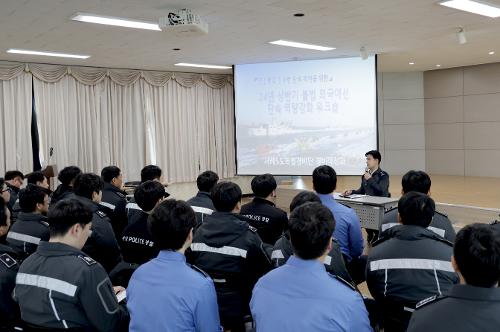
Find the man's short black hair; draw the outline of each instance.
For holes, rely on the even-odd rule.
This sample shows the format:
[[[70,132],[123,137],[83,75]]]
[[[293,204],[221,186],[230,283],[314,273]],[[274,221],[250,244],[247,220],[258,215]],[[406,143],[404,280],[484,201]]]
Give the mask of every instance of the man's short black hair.
[[[4,181],[9,181],[15,179],[16,177],[20,177],[23,181],[24,180],[24,176],[23,173],[17,170],[10,170],[12,171],[7,171],[4,176]]]
[[[106,166],[108,167],[104,167],[101,172],[101,176],[103,180],[105,183],[109,183],[115,178],[119,177],[121,173],[121,170],[116,166]]]
[[[64,185],[69,186],[74,179],[80,174],[82,173],[81,169],[76,166],[69,166],[64,168],[59,172],[58,176],[58,180]]]
[[[25,188],[20,190],[18,196],[19,200],[19,204],[22,212],[27,213],[31,213],[35,211],[37,204],[44,204],[44,199],[48,194],[46,190],[34,184],[28,184]]]
[[[331,194],[336,188],[337,182],[337,178],[335,170],[330,166],[326,165],[322,165],[315,168],[312,175],[313,179],[313,186],[315,191],[320,194]]]
[[[40,171],[36,171],[31,173],[26,176],[27,182],[29,184],[35,184],[38,182],[43,182],[46,178],[44,174]]]
[[[210,192],[217,183],[219,181],[219,177],[215,172],[208,170],[200,174],[197,178],[197,186],[199,190],[199,191],[206,192]]]
[[[381,161],[381,157],[382,159],[380,152],[376,150],[371,150],[365,153],[365,157],[368,157],[366,156],[371,155],[373,158],[374,159],[378,160],[379,165]]]
[[[290,215],[289,226],[290,238],[295,255],[303,259],[315,259],[323,255],[333,234],[335,226],[335,221],[332,212],[326,207],[320,203],[305,203],[294,210]]]
[[[404,193],[408,192],[413,191],[419,192],[424,194],[428,194],[430,190],[431,186],[431,180],[428,174],[422,171],[410,170],[402,178],[402,188]]]
[[[253,192],[257,197],[264,198],[268,197],[277,187],[276,180],[272,174],[266,173],[267,174],[258,175],[253,178],[251,182],[251,187]]]
[[[48,217],[49,228],[51,237],[56,236],[65,235],[72,226],[78,223],[83,227],[92,221],[93,214],[89,207],[74,198],[68,198],[70,199],[65,199],[58,202],[49,210]]]
[[[403,225],[415,225],[427,228],[430,224],[434,215],[435,211],[435,204],[432,198],[425,194],[417,192],[412,191],[405,194],[399,199],[398,204],[398,211],[402,221]]]
[[[148,221],[150,233],[151,233],[157,247],[161,250],[177,250],[181,248],[186,240],[190,230],[194,228],[197,224],[195,214],[193,210],[188,204],[183,201],[171,199],[169,199],[160,203],[153,211],[149,217]]]
[[[467,284],[478,287],[494,287],[498,284],[500,277],[500,233],[496,226],[475,223],[466,226],[459,231],[455,239],[454,252],[454,257],[459,269]]]
[[[290,204],[290,212],[293,212],[297,207],[306,203],[310,203],[313,202],[317,203],[321,203],[321,201],[318,195],[313,192],[309,191],[301,191],[293,198]]]
[[[7,226],[7,211],[5,210],[8,210],[6,203],[3,199],[0,198],[0,227],[5,226]]]
[[[85,197],[91,200],[94,192],[98,193],[102,190],[103,186],[103,182],[101,178],[97,175],[93,173],[82,173],[75,178],[74,185],[74,193],[79,196]]]
[[[152,180],[158,180],[162,177],[162,172],[161,168],[155,165],[146,165],[141,171],[141,183],[144,182]]]
[[[242,194],[240,187],[236,184],[232,182],[220,182],[214,186],[211,192],[211,196],[214,206],[217,211],[224,212],[231,212],[241,200]]]
[[[150,180],[140,184],[135,190],[134,194],[134,198],[139,207],[144,211],[151,211],[156,205],[160,199],[167,196],[165,189],[163,185],[157,181]]]

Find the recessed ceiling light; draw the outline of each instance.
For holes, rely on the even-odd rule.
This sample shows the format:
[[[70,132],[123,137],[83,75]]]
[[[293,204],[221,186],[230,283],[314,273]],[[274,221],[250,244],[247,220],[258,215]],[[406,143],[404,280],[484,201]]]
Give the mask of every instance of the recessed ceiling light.
[[[487,54],[492,55],[496,54],[495,53],[495,51],[491,51]]]
[[[436,67],[441,67],[441,65],[440,64],[436,64]]]
[[[233,67],[229,66],[213,65],[205,64],[201,64],[183,63],[176,63],[175,66],[195,67],[203,68],[218,69],[230,69]]]
[[[416,63],[412,62],[409,62],[409,65],[414,65]]]
[[[500,17],[500,8],[492,5],[476,1],[468,0],[450,0],[448,1],[443,1],[439,3],[440,5],[472,13],[494,18]]]
[[[83,22],[88,23],[93,23],[107,25],[125,27],[130,28],[145,29],[147,30],[162,31],[157,23],[142,21],[126,19],[126,18],[113,17],[82,13],[76,13],[71,19],[71,20]]]
[[[9,53],[17,54],[34,55],[46,56],[57,57],[74,58],[79,59],[86,59],[90,57],[90,55],[83,55],[71,54],[55,52],[37,51],[30,50],[16,49],[10,49],[6,51]]]
[[[330,47],[317,45],[298,42],[283,40],[275,40],[277,41],[273,41],[269,42],[270,44],[282,46],[292,47],[299,48],[316,50],[321,51],[328,51],[336,49],[334,47]]]
[[[306,15],[302,13],[296,13],[292,16],[299,17],[303,17]]]

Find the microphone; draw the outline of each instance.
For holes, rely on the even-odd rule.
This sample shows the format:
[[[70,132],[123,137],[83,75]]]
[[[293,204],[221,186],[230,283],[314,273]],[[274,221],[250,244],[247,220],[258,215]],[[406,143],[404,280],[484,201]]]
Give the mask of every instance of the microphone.
[[[52,147],[50,147],[49,153],[49,157],[52,157],[54,148]]]

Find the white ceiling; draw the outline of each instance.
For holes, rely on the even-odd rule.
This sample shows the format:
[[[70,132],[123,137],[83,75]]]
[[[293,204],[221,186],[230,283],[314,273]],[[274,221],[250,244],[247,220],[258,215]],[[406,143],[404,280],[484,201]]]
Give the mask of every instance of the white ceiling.
[[[436,63],[444,68],[500,61],[500,19],[492,19],[439,6],[436,0],[175,0],[0,0],[0,60],[9,60],[110,67],[185,71],[189,69],[172,66],[177,62],[188,62],[227,65],[243,63],[269,62],[296,59],[309,59],[359,55],[359,48],[364,44],[370,53],[379,53],[379,71],[411,71],[436,69]],[[201,15],[209,24],[209,35],[181,36],[172,33],[130,29],[74,22],[68,19],[77,12],[82,12],[152,21],[168,14],[169,10],[188,8]],[[4,52],[10,48],[52,51],[93,55],[89,59],[83,60],[14,55]],[[266,42],[277,39],[285,39],[337,47],[334,51],[324,52],[295,49],[270,45]],[[468,43],[460,46],[456,41],[455,32],[458,26],[465,27]],[[292,17],[297,11],[306,14],[301,18]],[[203,72],[232,72],[202,69]],[[488,55],[489,50],[496,50],[495,56]],[[488,1],[500,5],[500,0]],[[409,66],[411,60],[416,64]]]

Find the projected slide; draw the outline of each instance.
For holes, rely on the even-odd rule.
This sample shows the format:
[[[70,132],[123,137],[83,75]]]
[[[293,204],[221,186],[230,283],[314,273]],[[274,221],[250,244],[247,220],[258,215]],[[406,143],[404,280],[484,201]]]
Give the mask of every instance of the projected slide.
[[[350,58],[239,65],[235,65],[235,103],[238,175],[267,173],[289,175],[311,175],[314,168],[319,165],[326,164],[331,165],[341,175],[357,175],[362,173],[366,167],[364,153],[377,147],[376,111],[376,77],[375,58],[371,57],[364,61],[359,58]]]

